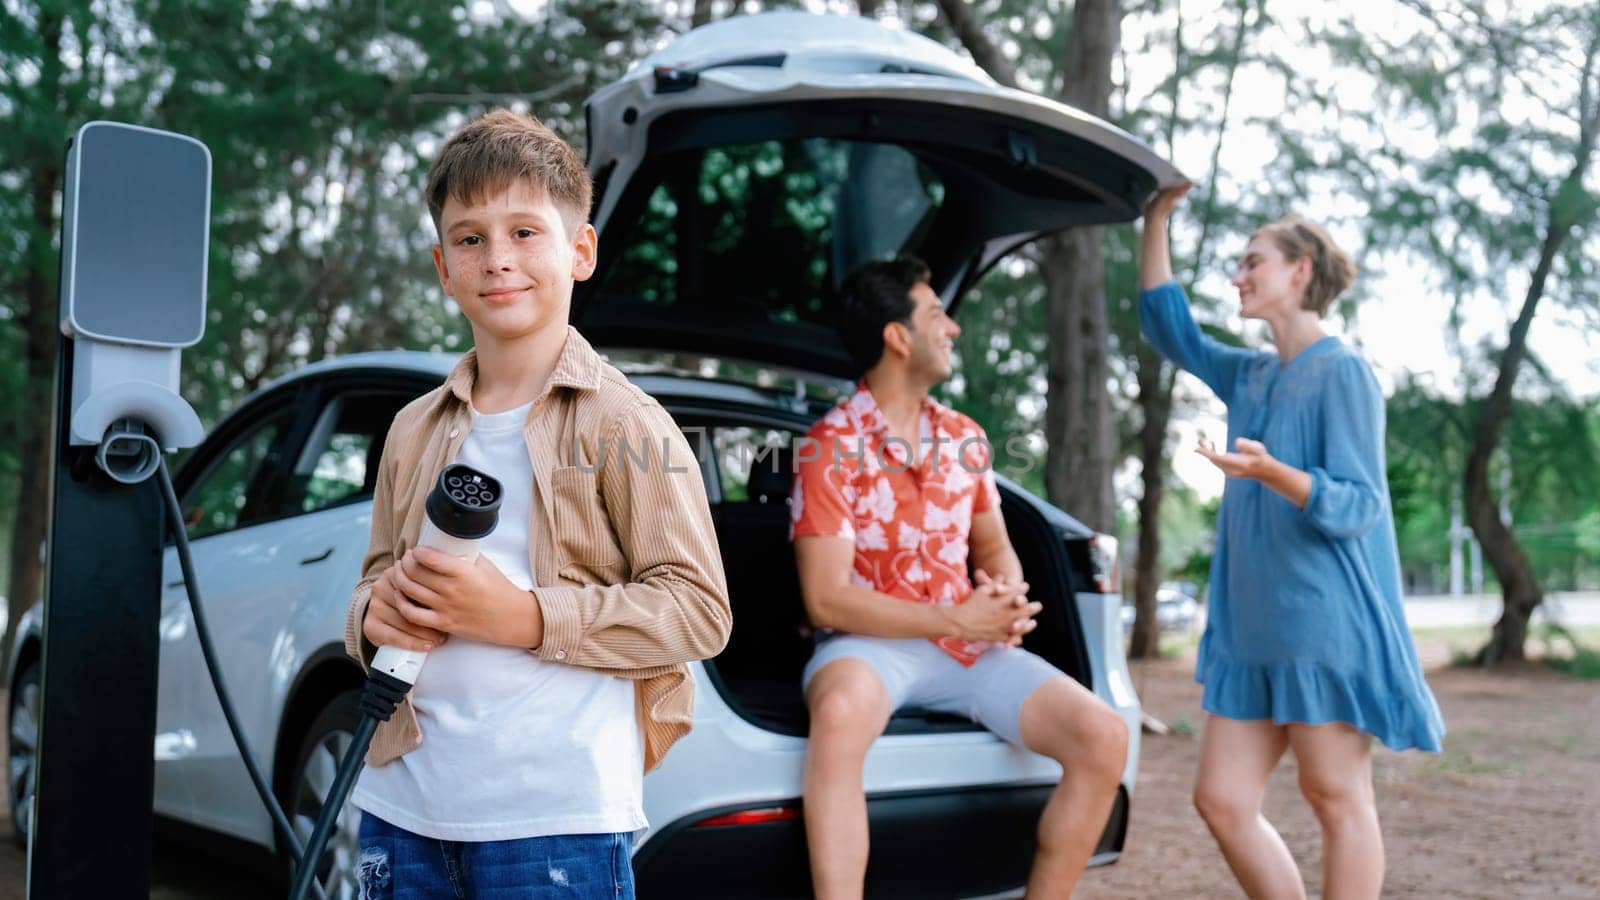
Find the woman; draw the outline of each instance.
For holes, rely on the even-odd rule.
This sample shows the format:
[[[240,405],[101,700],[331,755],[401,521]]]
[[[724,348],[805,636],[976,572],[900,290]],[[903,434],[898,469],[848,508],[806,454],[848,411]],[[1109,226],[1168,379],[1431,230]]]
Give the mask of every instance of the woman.
[[[1207,625],[1199,650],[1196,677],[1204,686],[1205,722],[1194,801],[1246,894],[1255,898],[1304,898],[1305,890],[1291,853],[1260,811],[1266,780],[1287,748],[1298,760],[1300,789],[1322,826],[1325,898],[1378,898],[1384,874],[1384,854],[1373,794],[1370,749],[1374,736],[1393,749],[1439,750],[1444,725],[1420,669],[1401,607],[1398,559],[1384,463],[1384,400],[1369,367],[1355,351],[1323,330],[1321,317],[1354,276],[1354,266],[1321,227],[1292,218],[1262,227],[1251,237],[1232,282],[1239,291],[1240,315],[1268,323],[1276,353],[1230,347],[1203,336],[1193,320],[1184,291],[1172,280],[1166,221],[1189,185],[1160,192],[1145,211],[1140,280],[1140,315],[1146,336],[1165,357],[1204,381],[1228,407],[1228,445],[1219,450],[1202,439],[1198,451],[1228,476],[1218,519]]]

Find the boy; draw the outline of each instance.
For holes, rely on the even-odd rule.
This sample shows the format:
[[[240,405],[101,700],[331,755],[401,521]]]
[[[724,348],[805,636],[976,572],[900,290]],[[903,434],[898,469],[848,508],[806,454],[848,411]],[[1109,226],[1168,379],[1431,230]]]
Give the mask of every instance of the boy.
[[[952,344],[960,328],[948,317],[921,261],[904,258],[862,265],[847,277],[841,289],[841,338],[864,374],[856,392],[816,423],[807,436],[818,452],[798,455],[792,530],[804,602],[813,624],[839,632],[819,643],[802,675],[811,720],[803,783],[806,832],[815,894],[822,899],[861,897],[868,858],[868,822],[862,784],[864,756],[898,706],[916,705],[972,717],[1010,742],[1057,760],[1064,774],[1042,813],[1027,897],[1068,897],[1105,827],[1126,759],[1128,729],[1115,711],[1043,659],[1019,647],[1042,605],[1028,600],[1022,569],[1006,531],[985,434],[973,420],[930,399],[929,390],[952,375]],[[966,577],[970,557],[977,588]]]
[[[693,689],[685,663],[719,653],[729,634],[731,613],[706,496],[687,443],[667,412],[606,363],[567,322],[572,288],[596,269],[597,236],[586,220],[593,188],[576,151],[536,119],[501,109],[468,124],[444,145],[428,173],[427,200],[440,239],[432,253],[442,288],[471,323],[474,344],[443,385],[400,410],[389,432],[375,489],[371,542],[347,618],[346,650],[366,665],[381,644],[429,652],[428,660],[406,703],[376,733],[351,801],[362,810],[360,875],[364,896],[536,896],[555,888],[595,897],[632,896],[631,833],[643,827],[642,777],[690,727]],[[450,462],[463,462],[495,476],[505,488],[498,524],[475,565],[416,545],[428,490]],[[616,451],[662,448],[653,466]]]

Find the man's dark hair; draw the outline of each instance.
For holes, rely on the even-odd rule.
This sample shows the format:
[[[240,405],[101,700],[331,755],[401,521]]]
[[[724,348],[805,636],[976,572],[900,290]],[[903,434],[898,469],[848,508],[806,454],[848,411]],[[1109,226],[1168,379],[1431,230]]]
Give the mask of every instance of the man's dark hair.
[[[890,322],[908,324],[915,305],[908,294],[916,284],[929,282],[930,270],[922,260],[912,256],[901,256],[893,260],[870,262],[857,267],[845,277],[839,293],[839,331],[847,350],[860,371],[864,372],[877,364],[884,353],[883,329]]]

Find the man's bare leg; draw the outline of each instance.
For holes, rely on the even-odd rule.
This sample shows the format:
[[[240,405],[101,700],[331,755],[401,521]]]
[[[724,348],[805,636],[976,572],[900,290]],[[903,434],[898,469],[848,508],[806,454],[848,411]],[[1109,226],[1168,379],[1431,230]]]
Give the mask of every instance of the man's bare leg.
[[[841,658],[827,664],[814,675],[806,691],[811,723],[803,779],[803,813],[815,896],[821,900],[839,900],[862,897],[868,854],[868,825],[862,778],[864,759],[870,744],[881,734],[891,713],[889,695],[872,667],[860,659]]]
[[[1126,724],[1114,710],[1074,680],[1063,676],[1046,681],[1027,696],[1021,708],[1021,736],[1027,749],[1053,758],[1063,766],[1063,777],[1047,803],[1038,825],[1038,846],[1027,887],[1027,898],[1068,897],[1085,869],[1107,823],[1127,757],[1129,736]]]

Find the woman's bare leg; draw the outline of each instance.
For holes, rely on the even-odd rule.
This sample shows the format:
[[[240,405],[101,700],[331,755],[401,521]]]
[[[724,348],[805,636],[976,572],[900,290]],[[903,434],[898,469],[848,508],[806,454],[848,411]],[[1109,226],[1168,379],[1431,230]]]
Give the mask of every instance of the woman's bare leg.
[[[1194,804],[1217,841],[1232,872],[1248,896],[1260,900],[1305,900],[1304,886],[1298,868],[1279,835],[1260,810],[1268,778],[1290,742],[1284,726],[1275,725],[1269,720],[1236,720],[1209,714],[1203,730],[1200,766],[1194,793]]]
[[[1288,739],[1298,762],[1300,787],[1322,827],[1324,876],[1323,897],[1327,900],[1371,900],[1380,896],[1385,870],[1385,856],[1375,802],[1371,769],[1371,736],[1343,722],[1317,725],[1288,724]]]

